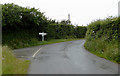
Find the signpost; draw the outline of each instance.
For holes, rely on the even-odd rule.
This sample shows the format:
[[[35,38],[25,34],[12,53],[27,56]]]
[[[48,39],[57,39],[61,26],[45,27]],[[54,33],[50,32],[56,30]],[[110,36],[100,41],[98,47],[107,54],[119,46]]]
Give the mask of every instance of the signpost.
[[[42,35],[42,41],[44,41],[44,36],[48,34],[43,32],[38,34],[41,35]]]

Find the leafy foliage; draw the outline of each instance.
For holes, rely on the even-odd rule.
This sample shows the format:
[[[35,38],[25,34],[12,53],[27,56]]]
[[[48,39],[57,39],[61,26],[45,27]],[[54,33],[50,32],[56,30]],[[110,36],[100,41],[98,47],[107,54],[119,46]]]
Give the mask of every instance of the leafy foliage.
[[[120,23],[119,19],[120,21],[120,18],[108,18],[105,20],[100,20],[93,22],[88,26],[87,31],[87,38],[86,36],[87,40],[95,39],[93,38],[99,38],[105,36],[106,38],[105,39],[106,41],[115,40],[117,39],[118,41],[118,29],[120,26],[119,21]]]
[[[118,30],[120,26],[120,17],[116,18],[118,17],[113,18],[111,17],[109,18],[108,18],[104,20],[98,20],[94,22],[93,22],[90,24],[89,25],[87,28],[86,39],[85,47],[89,50],[97,54],[98,55],[100,55],[105,58],[110,60],[115,61],[119,63],[120,63],[120,54],[118,52],[118,39],[119,41],[118,37],[120,37],[120,34],[117,32],[120,30]]]
[[[87,30],[87,27],[85,26],[79,26],[75,27],[75,36],[78,38],[84,38]]]
[[[39,32],[44,32],[49,33],[45,37],[46,40],[57,39],[61,39],[78,38],[83,38],[85,34],[86,30],[84,26],[82,30],[82,25],[80,28],[79,26],[75,27],[74,26],[69,24],[71,22],[64,21],[64,20],[61,22],[56,22],[56,21],[51,19],[47,19],[47,17],[45,17],[44,12],[43,14],[40,10],[33,8],[22,7],[14,4],[13,3],[11,4],[6,4],[2,5],[2,14],[3,12],[2,19],[2,35],[3,41],[2,39],[3,45],[8,45],[13,47],[13,48],[18,45],[22,45],[26,46],[32,43],[34,43],[34,44],[41,40],[41,36],[38,35]]]

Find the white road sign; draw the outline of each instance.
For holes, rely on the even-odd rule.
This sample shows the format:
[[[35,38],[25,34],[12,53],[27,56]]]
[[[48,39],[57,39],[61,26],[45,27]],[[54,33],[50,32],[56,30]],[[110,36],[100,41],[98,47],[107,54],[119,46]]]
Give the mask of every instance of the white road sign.
[[[42,35],[42,41],[44,41],[44,36],[48,34],[43,32],[38,34],[41,35]]]

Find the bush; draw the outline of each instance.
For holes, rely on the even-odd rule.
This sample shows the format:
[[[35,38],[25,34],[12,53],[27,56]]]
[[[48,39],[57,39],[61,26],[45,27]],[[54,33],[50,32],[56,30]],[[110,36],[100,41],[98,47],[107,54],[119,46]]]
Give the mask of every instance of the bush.
[[[28,46],[30,44],[35,43],[39,41],[41,41],[42,37],[37,33],[42,32],[48,33],[47,34],[47,36],[45,36],[45,40],[57,39],[61,39],[78,38],[84,38],[86,30],[86,27],[79,26],[75,27],[72,25],[55,22],[55,20],[48,20],[47,17],[44,16],[44,13],[40,12],[38,9],[32,8],[27,8],[16,5],[12,3],[13,4],[4,4],[2,8],[3,11],[1,12],[3,13],[2,18],[2,36],[3,34],[2,39],[3,45],[7,45],[11,47],[12,48],[18,48],[20,46]]]
[[[84,38],[87,30],[87,27],[83,26],[79,26],[75,27],[75,36],[78,38]]]
[[[98,20],[94,22],[93,22],[90,24],[89,25],[87,28],[86,39],[85,48],[94,53],[97,55],[100,55],[98,56],[103,57],[112,61],[114,61],[118,63],[120,63],[119,56],[120,58],[120,55],[118,53],[118,36],[120,36],[118,33],[118,29],[120,26],[120,18],[108,18],[104,20]]]

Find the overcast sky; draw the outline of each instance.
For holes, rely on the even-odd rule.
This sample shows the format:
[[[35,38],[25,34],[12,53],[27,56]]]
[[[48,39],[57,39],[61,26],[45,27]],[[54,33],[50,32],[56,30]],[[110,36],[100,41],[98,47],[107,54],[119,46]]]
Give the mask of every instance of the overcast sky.
[[[45,12],[46,17],[52,18],[53,19],[57,19],[55,20],[60,21],[64,19],[67,20],[68,18],[68,14],[70,14],[70,19],[73,25],[74,24],[78,24],[79,26],[83,25],[85,26],[91,22],[92,21],[98,19],[103,19],[109,16],[117,16],[118,14],[118,1],[120,0],[0,0],[1,5],[2,4],[7,3],[14,3],[21,6],[26,7],[33,7],[38,8],[42,11],[40,12]]]

